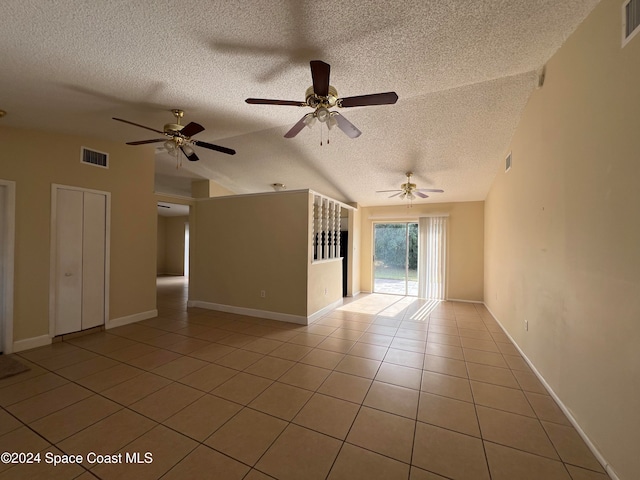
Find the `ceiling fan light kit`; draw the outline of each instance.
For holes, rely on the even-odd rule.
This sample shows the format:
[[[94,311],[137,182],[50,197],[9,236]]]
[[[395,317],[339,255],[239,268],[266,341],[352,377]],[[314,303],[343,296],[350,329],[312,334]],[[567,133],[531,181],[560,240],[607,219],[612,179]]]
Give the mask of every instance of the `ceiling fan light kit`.
[[[285,100],[279,100],[252,98],[246,99],[246,103],[253,104],[309,107],[314,109],[313,113],[307,114],[290,129],[283,137],[288,138],[293,138],[306,126],[311,128],[316,120],[327,125],[329,130],[336,126],[350,138],[356,138],[361,135],[361,131],[345,118],[337,112],[328,110],[335,107],[343,108],[378,105],[395,104],[399,98],[395,92],[390,92],[340,98],[336,89],[329,84],[330,76],[330,65],[319,60],[312,60],[310,64],[313,84],[306,89],[304,102]]]

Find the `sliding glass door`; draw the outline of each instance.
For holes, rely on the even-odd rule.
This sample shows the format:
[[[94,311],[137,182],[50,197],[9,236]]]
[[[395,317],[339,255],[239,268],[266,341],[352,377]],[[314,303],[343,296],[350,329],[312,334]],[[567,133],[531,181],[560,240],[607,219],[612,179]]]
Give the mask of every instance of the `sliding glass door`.
[[[374,223],[374,281],[373,292],[378,293],[418,296],[418,224],[414,222],[405,222],[401,223]]]

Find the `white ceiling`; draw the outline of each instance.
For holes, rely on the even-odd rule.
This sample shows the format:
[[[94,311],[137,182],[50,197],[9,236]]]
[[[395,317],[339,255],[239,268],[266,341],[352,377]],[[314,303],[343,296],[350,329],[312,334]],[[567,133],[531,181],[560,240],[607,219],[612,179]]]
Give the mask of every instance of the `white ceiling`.
[[[210,178],[237,193],[272,191],[271,183],[285,183],[289,189],[309,188],[343,201],[376,206],[400,201],[374,191],[398,188],[411,169],[418,187],[445,189],[420,202],[483,200],[502,162],[515,128],[542,66],[597,4],[599,0],[402,0],[326,0],[322,2],[295,0],[183,0],[179,2],[152,0],[57,0],[4,0],[0,20],[0,108],[9,112],[0,124],[95,136],[120,142],[155,138],[152,132],[110,120],[114,116],[159,129],[172,120],[171,108],[185,109],[185,123],[196,121],[207,129],[195,138],[238,150],[234,157],[198,148],[199,162],[184,162],[180,170],[166,153],[157,153],[157,191],[187,195],[192,178]],[[320,146],[320,125],[302,131],[294,140],[282,137],[310,108],[248,105],[243,99],[251,97],[304,101],[305,89],[311,85],[309,61],[319,59],[331,64],[331,82],[342,97],[395,90],[400,97],[396,105],[341,109],[341,113],[364,133],[356,140],[332,130],[329,145]],[[154,146],[131,146],[140,150]]]

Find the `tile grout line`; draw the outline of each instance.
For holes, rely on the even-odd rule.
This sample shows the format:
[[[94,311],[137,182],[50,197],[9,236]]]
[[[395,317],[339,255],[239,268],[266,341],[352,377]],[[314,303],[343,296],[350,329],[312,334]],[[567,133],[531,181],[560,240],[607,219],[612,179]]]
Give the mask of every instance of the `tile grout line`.
[[[294,361],[294,365],[292,365],[285,371],[279,375],[276,379],[270,378],[268,379],[272,382],[269,387],[277,382],[282,384],[289,385],[279,381],[280,378],[297,365],[301,365],[310,366],[318,368],[325,368],[303,363],[302,362],[303,359],[312,352],[316,350],[320,350],[335,353],[343,355],[343,360],[347,354],[348,356],[356,345],[361,344],[372,345],[365,342],[360,342],[359,339],[367,332],[378,335],[390,336],[384,334],[369,332],[369,329],[373,326],[377,325],[382,326],[387,326],[383,324],[377,324],[375,323],[377,315],[373,315],[373,320],[366,324],[368,329],[362,331],[356,340],[342,339],[339,337],[331,337],[332,334],[341,329],[350,330],[350,329],[343,326],[331,326],[332,330],[331,333],[319,335],[325,337],[319,344],[308,348],[312,348],[305,356]],[[181,377],[175,379],[162,376],[152,372],[151,370],[147,370],[136,367],[124,361],[117,360],[105,355],[113,351],[103,351],[98,352],[89,348],[91,344],[84,346],[80,345],[76,345],[71,342],[68,342],[76,348],[83,349],[92,353],[98,356],[102,356],[110,359],[115,361],[119,365],[114,365],[114,367],[120,365],[128,365],[141,370],[141,373],[135,376],[143,375],[141,374],[146,373],[150,373],[166,379],[170,382],[167,386],[172,384],[176,384],[187,386],[196,390],[203,394],[188,405],[190,405],[206,395],[210,395],[215,396],[218,398],[224,398],[224,400],[228,401],[230,400],[223,397],[218,397],[210,391],[206,391],[195,388],[181,382],[179,381],[184,378],[210,365],[217,365],[221,366],[225,368],[230,368],[225,366],[215,363],[216,361],[229,355],[239,350],[251,352],[261,355],[261,357],[245,367],[241,370],[238,370],[234,367],[233,370],[237,370],[235,374],[224,382],[217,386],[213,388],[215,389],[222,385],[236,376],[240,373],[247,373],[246,370],[259,361],[263,358],[268,357],[277,358],[281,357],[273,357],[269,355],[271,352],[266,353],[258,352],[243,348],[246,344],[239,347],[230,347],[235,349],[233,351],[228,353],[219,358],[212,362],[204,360],[207,364]],[[396,348],[400,350],[409,352],[413,352],[413,350],[407,350],[402,347],[394,346],[392,341],[396,339],[415,340],[410,338],[400,337],[398,336],[398,332],[402,327],[402,323],[404,320],[404,316],[398,325],[399,326],[394,327],[394,335],[389,337],[393,339],[389,345],[385,346],[386,350],[384,355],[380,361],[373,378],[370,379],[371,381],[362,401],[359,403],[358,411],[354,417],[354,420],[352,421],[346,436],[341,445],[337,453],[329,470],[328,476],[329,475],[334,466],[337,459],[344,446],[344,443],[349,443],[345,441],[353,427],[353,426],[358,415],[362,409],[365,400],[370,391],[374,381],[376,381],[376,377],[382,367],[383,363],[386,363],[403,367],[409,368],[413,368],[413,367],[401,364],[394,364],[391,362],[385,362],[385,359],[389,352],[390,348]],[[82,379],[108,369],[101,370],[79,378],[74,380],[69,379],[59,374],[54,370],[51,370],[35,362],[34,363],[44,370],[45,374],[48,372],[53,374],[65,380],[70,383],[74,383],[82,388],[86,389],[94,394],[113,402],[137,414],[141,415],[145,418],[149,418],[145,415],[141,414],[130,408],[130,406],[122,405],[122,404],[107,397],[103,396],[101,392],[98,392],[82,385],[77,382]],[[345,342],[354,342],[351,346],[347,351],[343,352],[337,352],[334,350],[326,350],[318,347],[320,344],[330,338],[336,338]],[[418,402],[416,408],[416,417],[414,421],[413,441],[412,446],[411,460],[409,464],[410,470],[411,472],[411,468],[413,459],[413,450],[415,446],[415,437],[417,429],[417,423],[418,421],[417,416],[419,409],[421,399],[422,389],[422,376],[421,379],[421,384],[417,391],[418,395]],[[326,381],[329,376],[332,372],[338,372],[334,369],[340,364],[338,362],[336,365],[326,370],[330,370],[330,373],[315,390],[309,390],[313,393],[298,410],[296,415],[300,413],[305,407],[309,402],[314,395],[320,394],[319,390]],[[175,430],[161,422],[158,422],[150,418],[155,424],[156,425],[146,432],[132,440],[127,445],[141,437],[141,436],[154,429],[159,425],[163,425],[163,427],[167,428],[179,434],[191,439],[189,436],[176,430]],[[480,438],[483,443],[483,448],[485,452],[485,459],[487,463],[487,468],[489,468],[487,455],[484,446],[485,441],[482,437],[482,433],[480,428],[477,409],[476,407],[475,398],[473,394],[473,390],[471,390],[474,407],[476,414],[476,421],[481,433],[481,438]],[[283,430],[276,438],[267,448],[256,462],[256,465],[264,455],[273,445],[282,434],[286,428],[292,424],[296,425],[298,424],[293,423],[293,419],[295,419],[295,414],[292,419],[288,421],[287,426]],[[207,439],[229,421],[246,408],[256,410],[248,405],[242,405],[242,408],[231,417],[223,424],[217,427],[217,429],[208,436]],[[114,334],[113,333],[113,337],[124,338],[136,343],[134,344],[146,345],[153,346],[139,339],[134,339],[127,337]],[[167,364],[185,357],[194,358],[201,360],[203,360],[199,358],[193,357],[189,354],[194,352],[193,351],[185,353],[179,352],[173,352],[180,355],[177,359],[167,362],[163,366]],[[517,378],[516,379],[520,387],[519,389],[497,384],[493,384],[489,382],[480,382],[485,383],[492,385],[501,386],[507,388],[511,388],[514,390],[520,391],[524,394],[525,391]],[[199,339],[197,337],[189,335],[183,335],[187,339],[196,339],[208,342],[211,345],[219,344],[220,345],[226,345],[217,343],[219,342]],[[417,352],[422,354],[423,358],[427,355],[426,348],[428,341],[429,336],[429,332],[427,330],[427,335],[424,341],[418,340],[425,345],[425,352]],[[148,326],[144,325],[145,328],[155,329],[165,332],[159,336],[166,334],[170,334],[174,332],[164,330],[153,326]],[[467,381],[470,382],[468,364],[471,363],[477,363],[475,362],[467,362],[465,357],[464,361],[467,374]],[[181,459],[176,462],[168,471],[169,471],[181,462],[187,456],[192,452],[190,451]],[[398,460],[392,457],[389,457],[378,452],[364,448],[365,450],[370,451],[379,455],[398,461]],[[250,335],[248,334],[244,334],[238,331],[228,330],[224,331],[231,332],[228,336],[237,334],[244,335]],[[294,345],[300,345],[290,341],[293,337],[292,337],[282,342],[284,344],[288,343]],[[201,442],[197,440],[193,439],[199,445],[203,445],[209,448],[213,448],[204,444],[205,440]],[[74,403],[66,406],[61,409],[51,413],[52,414],[71,406],[81,401],[75,402]],[[380,410],[374,407],[367,407],[383,412],[393,415],[397,415],[390,412],[386,412],[385,410]],[[331,438],[336,438],[331,436],[310,428],[311,431],[325,435]],[[158,347],[152,346],[155,348],[166,351],[173,351],[165,347]],[[151,395],[156,392],[152,392],[136,400],[139,401]],[[535,418],[541,426],[540,419],[534,409]],[[302,332],[297,335],[307,334],[312,335],[318,335],[310,332]],[[251,335],[249,336],[254,336],[258,339],[267,338],[266,336],[261,336]],[[120,385],[131,379],[127,379],[112,386]],[[80,430],[81,431],[97,423],[104,419],[102,419]],[[551,440],[549,436],[544,427],[540,427],[545,431],[545,433],[550,442]],[[344,373],[348,375],[353,375],[357,377],[364,378],[369,378],[367,377],[360,377],[360,375],[355,375],[351,373]],[[525,395],[527,401],[529,406],[532,407],[531,403],[528,397]],[[21,424],[27,426],[30,430],[30,427],[25,423],[18,419],[17,419]],[[498,352],[493,352],[500,354],[503,358],[505,354],[502,351]],[[503,411],[514,414],[519,415],[516,413],[507,411],[499,409],[494,409],[496,410]],[[539,456],[543,458],[549,458],[540,455],[534,454],[530,452],[525,452],[527,453]],[[250,326],[246,328],[259,325],[246,322]],[[272,416],[275,418],[280,418],[261,411],[259,412],[261,413]],[[484,324],[484,318],[478,314],[478,316]],[[255,468],[249,465],[250,469],[247,475]],[[512,372],[514,371],[509,364],[508,370]],[[416,370],[426,371],[424,368],[424,362],[422,368]],[[520,451],[524,451],[513,447],[505,446]],[[554,447],[554,450],[558,453],[556,448],[552,441],[551,443]],[[561,460],[566,470],[567,469],[565,462]],[[462,338],[459,334],[459,328],[457,337],[460,339]],[[437,372],[432,372],[441,375],[448,375]],[[532,418],[531,417],[524,415],[520,415],[528,418]],[[492,341],[495,345],[496,343],[495,339],[490,341]],[[333,398],[340,398],[338,397],[334,397],[331,395],[327,395]],[[159,314],[157,318],[162,317],[162,314]],[[283,329],[283,331],[291,331],[288,329]],[[364,357],[356,356],[358,358],[368,358]],[[264,377],[257,375],[261,378],[267,378],[269,377]],[[408,418],[401,415],[398,415],[403,418]],[[260,396],[263,393],[261,392],[256,398]],[[114,349],[114,352],[121,349]],[[459,347],[462,348],[464,354],[464,347]],[[442,396],[445,398],[449,398],[451,397]],[[491,475],[490,468],[489,470],[489,475]],[[441,358],[450,358],[444,356]],[[488,408],[493,409],[493,407],[485,407]],[[485,365],[487,366],[494,367],[491,365]],[[402,315],[406,316],[406,312]],[[183,320],[175,320],[180,322]],[[197,322],[193,324],[198,325]],[[293,385],[297,388],[301,388],[299,387]],[[116,413],[115,411],[111,416]],[[110,415],[106,417],[103,418],[108,418]],[[219,452],[222,453],[224,456],[224,452]],[[455,320],[457,325],[457,320],[453,319]],[[215,326],[210,328],[216,328]],[[352,330],[354,331],[360,331],[358,330]],[[473,336],[468,338],[474,338]],[[100,342],[94,342],[97,344]],[[483,351],[482,349],[477,351]],[[159,368],[161,365],[155,368]],[[305,387],[304,390],[308,390]],[[301,428],[307,428],[306,426]],[[494,443],[493,441],[488,443]],[[233,458],[226,455],[229,458]],[[121,347],[124,348],[129,348],[127,347]],[[254,400],[251,400],[249,403]],[[171,418],[172,414],[169,418]],[[43,438],[42,436],[37,434]]]
[[[486,449],[485,440],[482,429],[479,419],[476,401],[472,386],[471,385],[471,380],[469,377],[469,388],[471,393],[471,397],[473,402],[476,419],[476,421],[480,435],[480,440],[482,447],[484,455],[485,463],[489,477],[489,479],[492,479],[491,467],[488,459],[488,455]],[[469,371],[465,356],[465,368],[467,372],[467,376],[469,375]],[[464,354],[464,348],[463,350],[463,356]]]
[[[325,478],[328,478],[335,465],[335,463],[340,454],[341,453],[345,443],[347,443],[347,439],[358,417],[366,399],[367,395],[368,395],[375,380],[375,374],[368,388],[359,405],[358,410],[352,421],[339,449],[329,469]],[[381,361],[376,370],[376,376],[379,371],[383,362]],[[343,373],[342,371],[338,373]],[[387,350],[388,353],[388,347]],[[385,355],[386,357],[386,352]],[[324,380],[323,383],[324,385]]]

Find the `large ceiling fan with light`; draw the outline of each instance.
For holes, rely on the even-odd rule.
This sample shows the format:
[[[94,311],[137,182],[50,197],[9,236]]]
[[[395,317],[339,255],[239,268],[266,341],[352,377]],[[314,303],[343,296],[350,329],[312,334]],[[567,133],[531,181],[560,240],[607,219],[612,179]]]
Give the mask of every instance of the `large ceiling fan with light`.
[[[399,96],[394,92],[372,94],[340,98],[335,88],[329,84],[330,78],[330,65],[317,59],[310,62],[313,85],[306,90],[305,101],[273,100],[269,99],[249,98],[245,100],[248,104],[279,105],[305,107],[311,107],[314,111],[303,116],[283,137],[288,138],[293,138],[306,126],[310,127],[317,121],[326,124],[329,129],[337,125],[349,138],[357,138],[362,132],[338,112],[328,110],[334,107],[342,108],[391,104],[395,104]]]
[[[177,109],[173,109],[172,112],[176,119],[174,123],[165,124],[162,131],[126,120],[113,117],[113,119],[122,122],[152,131],[164,135],[165,138],[128,142],[127,145],[137,145],[164,142],[164,146],[168,153],[178,156],[180,151],[191,161],[197,161],[199,158],[192,147],[192,145],[227,154],[233,155],[237,152],[232,149],[190,138],[206,129],[199,124],[192,121],[186,125],[181,125],[181,120],[184,115],[184,111]]]
[[[406,183],[401,184],[400,189],[378,191],[375,193],[394,193],[388,198],[398,197],[403,200],[406,199],[412,202],[416,197],[425,198],[430,197],[424,192],[435,193],[443,193],[445,190],[436,189],[417,188],[417,184],[411,182],[412,172],[406,172],[407,179]]]

